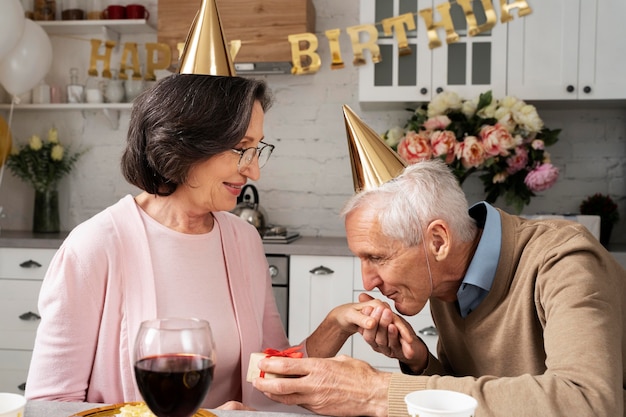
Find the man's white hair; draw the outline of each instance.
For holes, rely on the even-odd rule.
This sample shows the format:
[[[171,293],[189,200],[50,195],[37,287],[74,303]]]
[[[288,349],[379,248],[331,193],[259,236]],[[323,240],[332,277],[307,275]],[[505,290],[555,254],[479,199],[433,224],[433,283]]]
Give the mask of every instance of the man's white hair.
[[[406,246],[414,246],[421,242],[421,229],[425,230],[429,223],[436,219],[442,219],[449,225],[454,236],[463,241],[468,241],[474,238],[476,231],[475,221],[469,216],[467,200],[456,178],[446,164],[438,158],[410,165],[396,178],[376,188],[359,193],[348,200],[341,212],[343,218],[356,209],[367,207],[377,211],[379,224],[385,236],[401,242]]]

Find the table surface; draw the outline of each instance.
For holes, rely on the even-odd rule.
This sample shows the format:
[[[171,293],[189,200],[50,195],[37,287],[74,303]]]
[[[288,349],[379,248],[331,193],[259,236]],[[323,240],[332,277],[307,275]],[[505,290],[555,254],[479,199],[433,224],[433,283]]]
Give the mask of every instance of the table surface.
[[[27,402],[25,410],[24,417],[68,417],[74,414],[82,411],[105,406],[105,404],[99,404],[79,402],[31,401]],[[277,412],[243,411],[222,410],[210,410],[219,417],[311,417],[311,414],[300,414]]]

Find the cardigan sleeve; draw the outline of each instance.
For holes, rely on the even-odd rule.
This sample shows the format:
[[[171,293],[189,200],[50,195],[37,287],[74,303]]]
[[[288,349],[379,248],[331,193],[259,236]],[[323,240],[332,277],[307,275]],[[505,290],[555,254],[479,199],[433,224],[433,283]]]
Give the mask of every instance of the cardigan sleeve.
[[[26,395],[27,399],[74,401],[85,401],[97,344],[100,318],[104,302],[105,280],[99,278],[106,275],[106,265],[101,256],[87,256],[86,251],[95,254],[98,248],[93,248],[92,243],[73,233],[56,253],[43,280],[38,304],[41,320],[38,329],[26,387]],[[81,248],[81,253],[77,252],[74,248]]]

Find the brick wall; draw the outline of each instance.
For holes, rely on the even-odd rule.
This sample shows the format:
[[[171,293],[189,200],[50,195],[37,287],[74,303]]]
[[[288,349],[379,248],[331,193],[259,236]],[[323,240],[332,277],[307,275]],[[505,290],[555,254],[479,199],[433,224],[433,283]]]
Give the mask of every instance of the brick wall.
[[[271,223],[284,225],[305,235],[318,236],[344,236],[343,225],[338,213],[343,203],[353,192],[351,172],[341,105],[348,104],[374,129],[381,132],[406,120],[408,114],[400,105],[384,108],[362,108],[358,101],[358,68],[353,67],[350,44],[344,32],[340,38],[345,69],[333,71],[329,69],[330,59],[324,35],[325,30],[358,24],[358,1],[348,1],[316,0],[319,49],[323,67],[317,74],[305,76],[279,75],[266,78],[275,95],[275,104],[266,117],[266,139],[278,146],[256,185],[259,190],[261,207],[265,210]],[[614,231],[612,241],[626,244],[626,109],[624,105],[583,102],[572,105],[537,105],[547,127],[562,129],[560,142],[549,149],[554,162],[561,170],[561,178],[554,187],[533,199],[525,213],[556,212],[576,212],[582,199],[596,192],[610,193],[618,201],[622,220]],[[16,112],[13,117],[13,131],[17,140],[22,141],[34,133],[44,135],[49,126],[57,126],[61,141],[89,147],[90,151],[79,161],[77,168],[61,183],[60,192],[63,229],[69,229],[116,201],[125,194],[138,192],[123,180],[119,170],[119,158],[123,148],[129,112],[121,111],[119,130],[113,130],[109,121],[101,111],[52,111],[48,112]],[[0,204],[4,209],[0,227],[8,229],[30,229],[34,194],[29,186],[6,173],[0,191]],[[47,83],[67,83],[69,66],[78,66],[85,74],[89,55],[89,41],[52,38],[55,60]],[[470,178],[464,186],[470,203],[481,199],[482,186],[477,178]],[[60,45],[62,41],[69,42],[69,46]]]

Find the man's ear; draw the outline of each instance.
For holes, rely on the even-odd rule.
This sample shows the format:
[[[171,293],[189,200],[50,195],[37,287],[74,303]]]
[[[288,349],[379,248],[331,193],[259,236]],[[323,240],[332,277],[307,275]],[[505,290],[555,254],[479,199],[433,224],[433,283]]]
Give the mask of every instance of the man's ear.
[[[431,237],[430,248],[434,256],[437,261],[442,261],[448,256],[450,249],[450,231],[446,222],[439,219],[430,223],[427,229],[427,234]]]

